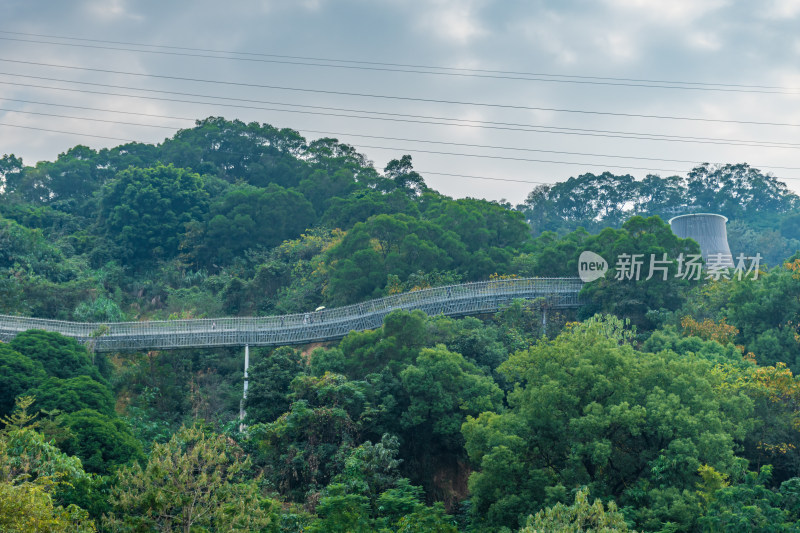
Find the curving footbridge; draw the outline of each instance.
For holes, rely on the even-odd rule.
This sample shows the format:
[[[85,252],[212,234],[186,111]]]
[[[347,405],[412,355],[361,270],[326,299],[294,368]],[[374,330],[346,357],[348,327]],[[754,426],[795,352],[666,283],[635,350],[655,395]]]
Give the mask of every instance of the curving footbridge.
[[[497,280],[440,287],[399,294],[342,307],[289,315],[260,317],[240,317],[108,323],[86,323],[0,315],[0,340],[7,341],[22,331],[37,329],[56,332],[74,338],[100,352],[224,346],[262,346],[297,345],[339,339],[351,331],[361,331],[380,327],[386,315],[394,310],[420,310],[429,315],[465,316],[493,312],[515,299],[541,299],[545,309],[578,307],[581,303],[578,294],[584,284],[579,278],[527,278]]]

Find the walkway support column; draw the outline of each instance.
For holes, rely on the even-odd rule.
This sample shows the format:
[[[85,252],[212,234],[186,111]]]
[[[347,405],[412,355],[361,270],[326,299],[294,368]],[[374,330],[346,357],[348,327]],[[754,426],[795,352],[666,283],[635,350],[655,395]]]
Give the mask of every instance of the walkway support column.
[[[243,393],[243,397],[240,403],[240,424],[239,428],[240,432],[243,431],[244,427],[245,410],[244,407],[247,396],[248,386],[248,379],[249,357],[249,345],[245,345],[244,376]]]
[[[547,308],[546,304],[541,307],[542,315],[542,336],[546,337],[547,333]]]

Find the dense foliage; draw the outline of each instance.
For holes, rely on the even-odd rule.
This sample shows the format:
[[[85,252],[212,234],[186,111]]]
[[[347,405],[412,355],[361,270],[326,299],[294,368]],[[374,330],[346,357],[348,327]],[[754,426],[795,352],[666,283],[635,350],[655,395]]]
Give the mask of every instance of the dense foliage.
[[[0,312],[85,321],[117,321],[301,312],[446,284],[519,276],[575,276],[581,251],[591,250],[609,261],[608,273],[583,287],[584,307],[573,311],[543,308],[544,301],[513,301],[491,316],[453,318],[394,310],[375,331],[352,332],[340,341],[301,347],[253,348],[244,423],[238,421],[243,379],[240,351],[229,348],[102,354],[58,334],[31,329],[0,345],[0,531],[526,532],[541,531],[800,531],[800,300],[800,205],[783,183],[746,165],[698,166],[685,177],[585,175],[533,191],[524,206],[446,197],[430,189],[405,154],[378,171],[364,155],[332,138],[306,140],[294,130],[211,117],[155,146],[134,143],[98,151],[79,145],[51,161],[28,166],[12,155],[0,159]],[[688,209],[728,215],[732,249],[766,256],[769,267],[740,279],[680,279],[678,256],[698,253],[697,243],[675,237],[665,220]],[[625,254],[664,259],[661,273],[628,280],[614,259]]]
[[[615,175],[607,172],[599,175],[587,173],[553,185],[538,185],[518,208],[524,213],[535,234],[552,231],[562,234],[582,227],[590,231],[599,231],[606,227],[618,227],[632,216],[659,216],[666,220],[675,216],[692,212],[719,213],[729,218],[729,240],[732,252],[750,255],[760,252],[771,266],[778,265],[800,247],[800,199],[777,178],[744,164],[716,165],[704,164],[691,170],[686,177],[649,175],[639,181],[628,175]]]

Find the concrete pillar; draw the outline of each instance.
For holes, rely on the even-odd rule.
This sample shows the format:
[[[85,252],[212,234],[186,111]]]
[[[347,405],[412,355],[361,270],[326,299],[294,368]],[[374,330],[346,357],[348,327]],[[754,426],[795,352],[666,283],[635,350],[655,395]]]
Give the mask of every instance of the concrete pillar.
[[[542,313],[542,336],[546,336],[547,318],[547,307],[543,305],[541,309]]]
[[[245,345],[244,377],[243,392],[243,397],[240,403],[240,424],[239,428],[240,432],[244,430],[244,426],[243,422],[245,417],[245,411],[244,407],[245,401],[247,397],[248,385],[249,352],[249,345]]]

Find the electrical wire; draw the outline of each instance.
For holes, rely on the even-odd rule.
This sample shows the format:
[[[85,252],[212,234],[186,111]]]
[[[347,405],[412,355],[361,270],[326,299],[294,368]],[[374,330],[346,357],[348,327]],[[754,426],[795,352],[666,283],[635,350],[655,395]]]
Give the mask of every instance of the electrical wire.
[[[41,131],[52,133],[58,133],[79,136],[98,138],[102,139],[122,141],[130,143],[137,143],[138,141],[123,138],[101,135],[72,132],[36,127],[10,124],[0,122],[0,126],[11,127]],[[513,179],[509,178],[498,178],[482,176],[466,175],[426,171],[425,174],[438,175],[454,177],[460,177],[472,179],[477,179],[495,181],[521,183],[541,185],[554,185],[550,182],[543,182]],[[422,170],[417,172],[423,173]]]
[[[206,105],[212,104],[227,107],[339,117],[400,122],[483,128],[513,131],[522,131],[571,135],[584,135],[600,137],[694,143],[771,148],[784,148],[795,149],[800,148],[800,144],[775,141],[766,141],[680,136],[608,130],[599,130],[490,121],[484,121],[432,116],[381,112],[286,103],[249,99],[150,89],[145,89],[115,85],[0,72],[0,75],[4,75],[111,88],[118,88],[143,92],[177,95],[219,100],[247,102],[326,110],[339,110],[351,113],[362,113],[382,116],[369,116],[284,109],[229,104],[217,102],[205,102],[159,97],[154,97],[48,86],[16,82],[0,81],[0,84],[93,94]],[[412,117],[410,118],[386,118],[388,117]]]
[[[20,35],[22,36],[50,38],[88,42],[180,50],[260,57],[267,57],[360,64],[446,70],[451,71],[488,73],[563,77],[623,81],[630,81],[660,83],[670,83],[733,87],[779,89],[794,90],[790,87],[776,86],[729,84],[710,82],[694,82],[674,80],[660,80],[629,78],[569,75],[525,72],[438,66],[356,60],[346,60],[334,58],[325,58],[276,54],[230,51],[211,49],[163,45],[155,45],[144,43],[83,38],[71,36],[53,35],[0,30],[0,34]]]
[[[694,165],[699,163],[695,160],[688,160],[619,155],[539,149],[465,143],[403,138],[385,136],[315,130],[304,129],[305,132],[310,133],[348,137],[353,137],[430,144],[522,152],[546,153],[620,159],[684,163]],[[136,123],[121,121],[38,112],[4,108],[0,108],[0,112],[5,112],[36,115],[87,121],[158,128],[174,130],[180,127],[174,126]],[[783,170],[800,170],[800,167],[786,167],[753,163],[751,166]],[[455,154],[447,153],[447,155],[457,155],[471,157],[477,157],[500,158],[492,156],[484,156],[473,154]],[[621,168],[649,170],[665,170],[640,167],[626,167]],[[553,161],[520,159],[512,158],[518,160],[557,163]],[[195,119],[182,118],[182,120],[195,122]],[[95,108],[83,108],[98,111],[105,111]],[[367,147],[386,149],[385,147]],[[394,151],[403,151],[403,149],[397,149]],[[176,117],[162,117],[166,118],[178,118]],[[597,166],[596,162],[591,164]],[[672,172],[676,170],[666,170]]]
[[[442,155],[490,159],[557,164],[565,165],[588,166],[599,166],[622,169],[670,172],[682,172],[681,170],[671,169],[652,168],[615,165],[597,165],[585,162],[575,162],[502,156],[484,155],[417,149],[399,148],[382,146],[360,145],[360,148],[377,149],[398,152],[425,153],[435,155]],[[137,142],[133,140],[102,135],[77,133],[78,132],[68,132],[61,130],[52,130],[44,128],[18,125],[0,122],[0,126],[14,127],[65,134],[131,142]]]
[[[304,129],[305,132],[314,134],[364,138],[430,144],[522,152],[548,153],[566,155],[572,155],[618,159],[670,162],[692,164],[697,164],[696,160],[688,160],[605,154],[515,147],[454,142],[404,138],[386,136]],[[136,123],[88,117],[82,117],[5,108],[0,107],[0,112],[38,115],[77,120],[169,129],[179,129],[179,126],[170,126],[151,124]],[[176,119],[195,122],[194,118],[155,115],[147,114],[140,114],[144,116]],[[117,111],[90,107],[65,105],[62,107],[76,107],[87,110],[113,113]],[[781,167],[765,165],[769,168],[785,170],[800,170],[800,167]],[[6,99],[8,101],[19,101],[31,103],[39,103],[22,100]],[[138,113],[123,112],[127,114],[139,115]],[[43,104],[45,105],[62,106],[59,104]],[[765,166],[753,163],[753,166]]]
[[[155,45],[144,43],[83,38],[71,36],[51,35],[3,30],[0,30],[0,34],[20,35],[25,36],[110,44],[191,51],[260,57],[270,57],[290,59],[387,66],[444,70],[450,71],[522,75],[531,76],[544,76],[621,81],[630,81],[652,83],[667,83],[748,88],[799,90],[792,87],[756,85],[732,84],[713,82],[696,82],[676,80],[659,80],[635,78],[589,76],[497,70],[459,67],[449,67],[413,64],[340,59],[263,53],[229,51],[212,49],[163,45]]]
[[[138,123],[88,117],[81,117],[51,113],[38,112],[34,111],[27,111],[4,108],[0,107],[0,112],[26,114],[59,118],[64,118],[74,120],[79,120],[114,124],[147,127],[167,129],[174,130],[180,127],[162,125]]]
[[[285,91],[379,99],[408,101],[454,105],[459,105],[518,110],[551,112],[608,116],[665,120],[773,126],[800,127],[800,124],[794,123],[773,122],[721,119],[664,115],[657,115],[557,108],[452,100],[400,96],[304,88],[209,79],[132,72],[107,69],[84,67],[4,58],[0,58],[0,62],[92,72],[160,79],[195,82],[231,86],[279,90]]]
[[[800,144],[766,141],[692,137],[607,130],[596,130],[486,121],[476,121],[454,118],[404,114],[243,99],[148,89],[6,73],[0,74],[62,82],[203,98],[231,100],[301,108],[432,120],[449,121],[444,123],[396,119],[392,121],[456,126],[483,127],[524,131],[681,142],[694,142],[768,148],[796,148]],[[140,73],[0,58],[4,62],[46,67],[203,83],[394,100],[415,101],[430,103],[487,107],[493,108],[653,119],[771,126],[800,127],[792,123],[715,119],[711,118],[612,112],[421,98],[301,88]],[[183,47],[152,45],[14,32],[0,30],[0,34],[23,35],[101,43],[254,56],[307,61],[347,63],[349,68],[358,65],[442,70],[454,75],[493,74],[563,78],[558,80],[530,80],[570,82],[582,80],[588,83],[625,82],[648,84],[683,84],[697,87],[660,87],[665,88],[688,88],[710,90],[735,89],[739,92],[766,92],[762,91],[740,91],[740,89],[769,89],[781,91],[798,91],[791,87],[713,83],[569,75],[445,67],[296,56],[234,52]],[[311,133],[474,148],[596,157],[697,164],[688,160],[654,158],[462,143],[314,130],[303,130]],[[576,162],[413,149],[409,150],[430,154],[563,164],[600,166],[594,163]],[[176,127],[2,108],[3,111],[125,125],[171,129]],[[27,84],[38,88],[67,91],[208,105],[211,102],[198,102],[91,91],[80,91],[58,87],[44,87]],[[189,118],[100,109],[83,106],[59,105],[78,109],[182,120],[194,120]],[[5,126],[131,142],[135,141],[109,136],[86,134],[0,123]],[[268,111],[289,112],[378,120],[393,120],[366,116],[355,116],[282,109],[256,108]],[[546,183],[458,174],[428,172],[428,174],[540,184]],[[13,40],[36,43],[87,47],[70,43],[57,43],[0,37],[0,40]],[[679,170],[615,166],[613,168],[675,172]],[[392,147],[363,145],[364,148],[398,151],[410,151]],[[54,106],[59,104],[10,99],[5,100]],[[152,51],[97,47],[125,51],[156,53]],[[215,103],[213,105],[244,108],[254,107]],[[299,61],[270,61],[291,64],[306,64]],[[767,166],[775,169],[796,170],[800,168]],[[365,70],[388,70],[370,67]],[[308,66],[332,66],[321,64],[311,64]],[[216,59],[238,59],[234,58],[212,57]],[[188,54],[197,57],[207,57],[202,55]],[[1,82],[10,85],[27,85]]]
[[[458,72],[443,70],[427,70],[428,67],[397,67],[360,64],[346,64],[326,63],[319,60],[301,60],[258,57],[243,57],[212,55],[205,53],[192,53],[158,50],[149,50],[90,44],[45,41],[7,37],[0,37],[1,40],[38,44],[62,46],[176,56],[264,63],[370,71],[406,73],[525,81],[623,87],[668,89],[748,93],[779,94],[795,95],[800,94],[800,88],[760,88],[730,84],[720,86],[716,84],[700,84],[696,82],[677,82],[638,80],[624,82],[625,78],[579,77],[566,78],[561,75],[531,73],[530,75],[494,74],[474,72]]]
[[[418,173],[422,175],[438,175],[450,177],[460,177],[464,178],[485,180],[494,181],[509,182],[530,184],[539,185],[555,185],[555,183],[551,182],[532,181],[507,178],[499,178],[483,176],[470,175],[429,171],[421,170],[417,170]]]
[[[510,157],[472,154],[416,149],[367,145],[358,145],[359,150],[365,148],[411,153],[417,152],[438,155],[495,159],[529,162],[537,162],[585,167],[590,166],[608,168],[634,170],[643,170],[679,173],[683,170],[626,166],[618,165],[600,164],[588,162],[577,162]],[[138,143],[139,141],[123,138],[104,135],[92,134],[13,124],[0,122],[0,126],[25,129],[70,135],[96,138],[108,140],[121,141],[128,143]],[[475,176],[437,172],[425,172],[428,174],[467,177],[477,179],[483,179],[524,183],[543,184],[548,185],[553,183],[541,182],[531,182],[520,180],[501,178],[491,178],[483,176]],[[781,177],[780,180],[800,180],[800,177]]]
[[[586,166],[607,166],[613,168],[619,168],[631,170],[641,170],[661,172],[683,172],[683,170],[674,169],[654,168],[630,166],[608,165],[599,165],[587,162],[569,162],[554,160],[537,159],[506,156],[485,155],[465,153],[439,151],[422,149],[414,149],[367,145],[360,144],[360,148],[387,150],[398,152],[407,153],[412,152],[463,157],[492,159],[501,160],[542,163],[575,165]]]

